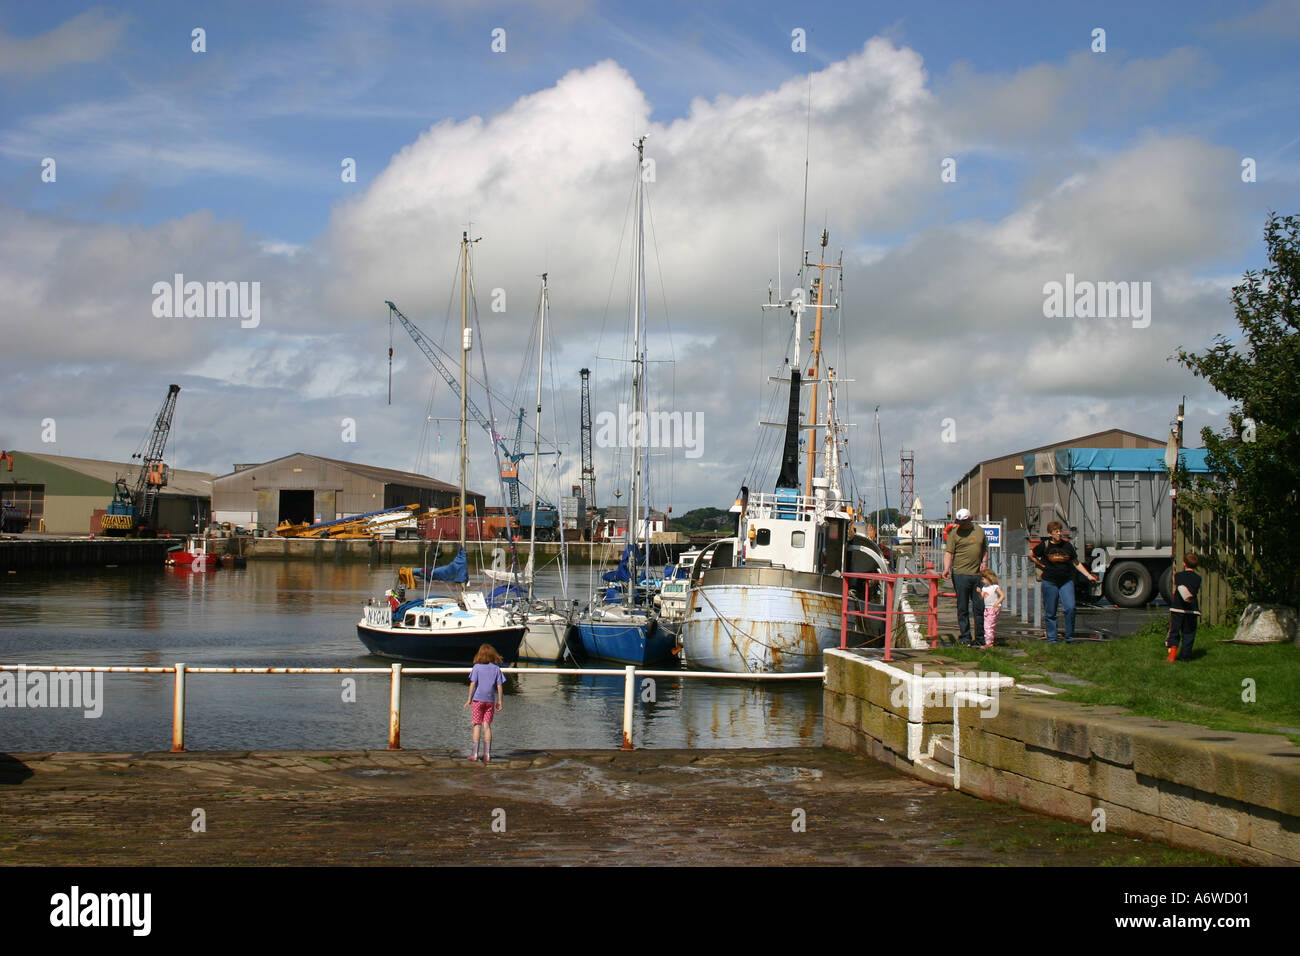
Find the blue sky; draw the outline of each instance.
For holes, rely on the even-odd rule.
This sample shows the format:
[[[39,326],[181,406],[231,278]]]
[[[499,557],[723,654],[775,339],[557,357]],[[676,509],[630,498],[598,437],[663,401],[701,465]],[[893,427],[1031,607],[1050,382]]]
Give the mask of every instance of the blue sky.
[[[573,226],[603,202],[604,146],[554,125],[597,115],[620,145],[647,128],[665,160],[655,213],[669,229],[660,266],[674,330],[709,354],[746,335],[776,256],[747,267],[722,224],[755,238],[750,260],[782,238],[787,264],[796,258],[804,135],[799,93],[815,73],[809,224],[826,223],[844,251],[852,300],[874,315],[855,340],[857,414],[884,404],[887,447],[918,446],[917,484],[933,497],[982,458],[1114,424],[1158,436],[1182,392],[1194,395],[1192,427],[1220,422],[1225,404],[1166,361],[1172,346],[1203,347],[1214,333],[1232,331],[1222,297],[1244,269],[1260,266],[1266,211],[1295,212],[1300,174],[1300,2],[1281,0],[1247,3],[621,4],[565,0],[555,3],[246,3],[0,6],[0,241],[30,257],[0,273],[7,290],[8,384],[34,383],[11,407],[34,422],[51,414],[69,421],[61,453],[121,459],[124,436],[139,431],[172,377],[196,398],[192,433],[175,438],[185,466],[214,470],[299,449],[410,469],[401,428],[375,402],[374,338],[384,336],[382,310],[356,304],[406,294],[402,307],[440,328],[451,266],[428,234],[474,218],[515,244],[483,245],[484,267],[509,275],[516,302],[533,302],[537,260],[521,257],[526,236],[554,261],[557,302],[581,279],[593,287],[572,298],[561,332],[564,375],[593,359],[580,343],[599,325],[612,262],[599,243],[566,258]],[[1155,282],[1169,323],[1159,342],[1072,330],[1073,354],[1124,374],[1059,373],[1058,331],[999,324],[1001,314],[1032,311],[1042,280],[1066,272]],[[175,271],[224,268],[223,277],[264,278],[276,304],[255,348],[229,329],[180,332],[154,355],[139,346],[163,333],[133,312],[131,293],[91,274],[129,275],[134,289]],[[715,457],[672,478],[687,507],[730,497],[756,410],[725,403],[698,383],[717,376],[679,354],[672,402],[715,415]],[[952,415],[936,387],[922,398],[912,376],[875,368],[881,355],[915,350],[909,328],[921,329],[936,369],[1022,348],[1032,370],[987,362],[964,369],[980,394],[969,440],[941,443],[937,422]],[[74,316],[95,327],[98,362],[35,327]],[[368,441],[339,451],[334,401],[375,422]],[[14,420],[0,445],[32,449],[37,431]],[[503,379],[524,362],[505,333],[498,340]],[[746,160],[759,150],[765,191],[745,192]],[[945,155],[957,158],[958,181],[940,186],[936,166]],[[552,201],[519,215],[504,196],[528,206],[530,184]],[[1023,389],[1044,415],[1024,415],[1012,393]],[[1240,158],[1257,161],[1258,181],[1240,183]],[[339,181],[342,158],[356,159],[357,182]],[[425,405],[413,356],[409,401]],[[537,165],[535,183],[519,171],[520,149]],[[688,264],[722,253],[711,277]],[[807,30],[807,54],[791,51],[793,29]],[[41,182],[43,158],[57,160],[57,182]],[[206,53],[191,51],[192,28],[206,30]],[[364,376],[338,359],[365,352]],[[91,411],[83,394],[121,396]],[[1106,52],[1092,52],[1094,28],[1105,29]],[[505,53],[491,51],[495,29],[505,30]],[[347,272],[347,291],[321,289]],[[617,220],[622,195],[601,210]],[[234,436],[221,425],[247,416]]]

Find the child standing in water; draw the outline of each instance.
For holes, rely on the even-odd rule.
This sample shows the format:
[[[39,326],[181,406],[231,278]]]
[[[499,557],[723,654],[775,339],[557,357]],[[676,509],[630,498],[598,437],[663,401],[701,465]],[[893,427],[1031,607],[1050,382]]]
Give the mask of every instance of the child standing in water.
[[[982,583],[981,591],[984,607],[984,625],[985,647],[993,647],[995,635],[994,630],[1006,594],[1000,586],[997,576],[992,570],[985,569],[980,572]]]
[[[492,725],[494,713],[500,711],[502,706],[502,686],[505,680],[499,665],[503,660],[491,644],[483,643],[477,651],[470,677],[470,692],[464,707],[472,707],[472,723],[473,745],[470,759],[476,762],[479,758],[480,725],[482,726],[485,745],[483,757],[484,763],[491,760]]]

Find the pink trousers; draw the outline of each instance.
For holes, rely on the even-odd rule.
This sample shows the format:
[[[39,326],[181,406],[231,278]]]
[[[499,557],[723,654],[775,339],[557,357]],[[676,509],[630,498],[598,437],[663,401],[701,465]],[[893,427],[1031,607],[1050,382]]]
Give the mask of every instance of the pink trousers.
[[[984,610],[984,628],[985,646],[993,646],[995,637],[995,626],[1002,609],[1000,605],[996,606],[987,603]]]

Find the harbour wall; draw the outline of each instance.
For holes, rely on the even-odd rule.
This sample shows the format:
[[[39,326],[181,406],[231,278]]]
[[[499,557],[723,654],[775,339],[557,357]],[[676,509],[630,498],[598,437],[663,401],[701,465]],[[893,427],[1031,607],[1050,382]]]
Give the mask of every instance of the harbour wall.
[[[168,549],[182,542],[176,539],[68,538],[24,538],[0,539],[0,571],[13,571],[55,569],[77,566],[130,565],[162,565]]]
[[[832,649],[825,653],[824,744],[829,748],[867,755],[930,783],[1092,826],[1094,830],[1130,835],[1252,863],[1271,865],[1300,863],[1300,750],[1284,736],[1223,731],[1135,716],[1122,708],[1085,705],[1052,699],[999,675],[979,674],[969,666],[919,655],[904,662],[887,663]]]
[[[210,540],[210,549],[256,560],[268,559],[275,560],[296,559],[320,561],[365,561],[370,563],[419,565],[426,560],[431,561],[441,552],[444,561],[455,555],[456,543],[408,539],[327,539],[235,536]],[[622,552],[621,544],[575,542],[566,544],[569,562],[575,564],[616,564]],[[471,564],[481,563],[491,566],[494,549],[508,549],[507,542],[496,540],[468,543],[467,552]],[[654,543],[651,552],[659,571],[688,548],[689,544],[664,544]],[[538,564],[551,562],[562,550],[559,542],[540,542],[535,545]],[[527,559],[527,541],[515,544],[517,560],[521,566]]]

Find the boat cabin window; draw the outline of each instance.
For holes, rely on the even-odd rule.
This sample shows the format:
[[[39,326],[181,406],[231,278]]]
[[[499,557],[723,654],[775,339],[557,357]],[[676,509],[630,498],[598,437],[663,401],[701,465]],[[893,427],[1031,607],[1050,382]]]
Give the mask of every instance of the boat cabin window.
[[[419,626],[426,628],[431,627],[431,620],[430,616],[426,615],[420,615],[419,620]]]
[[[416,623],[416,615],[412,613],[407,613],[403,622],[404,626],[414,627]]]
[[[803,548],[805,545],[805,541],[806,533],[801,530],[792,532],[791,537],[791,546],[794,548]]]
[[[756,546],[765,546],[771,544],[771,530],[767,528],[762,528],[757,531],[756,539],[755,542]]]

